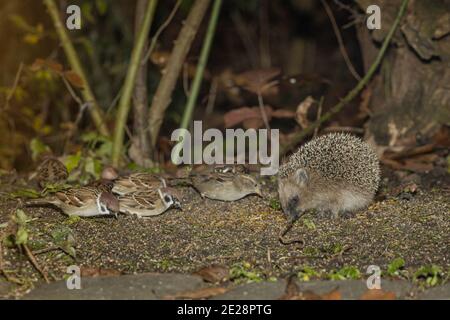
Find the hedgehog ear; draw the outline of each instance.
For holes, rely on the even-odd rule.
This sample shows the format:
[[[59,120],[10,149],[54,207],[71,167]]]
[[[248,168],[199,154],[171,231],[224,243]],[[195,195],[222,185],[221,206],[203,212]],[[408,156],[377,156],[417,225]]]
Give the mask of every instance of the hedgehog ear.
[[[296,171],[294,176],[296,181],[299,186],[306,186],[309,178],[307,173],[305,169],[301,168]]]

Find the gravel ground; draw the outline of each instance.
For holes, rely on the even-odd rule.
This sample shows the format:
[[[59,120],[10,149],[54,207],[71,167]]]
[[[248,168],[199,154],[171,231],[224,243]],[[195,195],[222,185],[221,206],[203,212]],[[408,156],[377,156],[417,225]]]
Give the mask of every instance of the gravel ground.
[[[53,250],[36,255],[37,262],[46,270],[51,280],[62,279],[68,266],[74,264],[90,268],[112,269],[125,274],[147,272],[172,272],[191,273],[202,267],[217,264],[233,267],[239,266],[261,278],[282,277],[299,271],[308,266],[328,273],[346,266],[355,266],[364,274],[368,265],[378,265],[384,271],[394,258],[404,258],[406,269],[416,270],[422,266],[433,264],[439,266],[447,276],[450,268],[450,200],[447,183],[449,179],[448,173],[440,182],[418,191],[407,200],[396,197],[381,197],[366,210],[337,219],[320,218],[308,213],[294,227],[289,234],[290,238],[302,237],[305,244],[281,245],[277,238],[286,223],[283,213],[275,208],[276,188],[274,180],[264,180],[265,198],[251,196],[233,203],[204,200],[192,189],[181,186],[183,211],[171,210],[160,216],[146,219],[122,215],[117,218],[88,218],[76,220],[69,219],[54,208],[25,208],[25,213],[33,219],[28,224],[30,239],[29,245],[34,251],[55,246],[55,239],[69,234],[73,237],[76,260],[60,250]],[[7,271],[11,279],[22,282],[18,295],[30,288],[40,277],[27,258],[16,249],[3,246],[3,269]],[[4,199],[0,201],[0,226],[8,221],[19,205],[17,201]],[[394,178],[385,177],[383,191],[396,183]],[[423,186],[428,180],[423,177]]]

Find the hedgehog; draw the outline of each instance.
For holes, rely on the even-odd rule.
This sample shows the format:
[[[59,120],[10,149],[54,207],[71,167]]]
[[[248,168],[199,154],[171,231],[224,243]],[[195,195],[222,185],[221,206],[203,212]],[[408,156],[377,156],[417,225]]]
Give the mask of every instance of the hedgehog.
[[[331,133],[313,139],[299,148],[296,152],[291,155],[287,162],[280,166],[278,181],[278,190],[282,208],[290,222],[297,220],[302,214],[312,209],[321,214],[330,214],[337,219],[340,213],[353,212],[367,207],[372,201],[377,190],[380,179],[380,169],[377,155],[366,142],[357,137],[350,134],[338,133]]]

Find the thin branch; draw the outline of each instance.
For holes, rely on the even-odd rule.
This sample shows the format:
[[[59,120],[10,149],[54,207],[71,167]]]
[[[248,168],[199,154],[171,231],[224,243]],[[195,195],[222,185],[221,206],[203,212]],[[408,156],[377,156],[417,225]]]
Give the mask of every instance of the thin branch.
[[[191,121],[193,112],[197,99],[200,89],[201,84],[203,77],[204,71],[206,66],[210,51],[216,28],[221,6],[223,0],[215,0],[212,8],[211,15],[209,21],[206,35],[204,40],[202,49],[200,55],[199,61],[196,69],[196,73],[191,87],[190,92],[181,123],[180,128],[187,129]],[[183,142],[186,136],[182,135],[182,140]]]
[[[321,0],[322,5],[323,5],[332,25],[335,34],[338,42],[341,53],[349,70],[354,77],[355,77],[358,81],[362,79],[355,69],[347,53],[340,31],[333,14],[332,11],[329,6],[326,2],[325,0]]]
[[[301,140],[318,126],[327,121],[335,114],[341,111],[345,105],[346,105],[359,94],[361,90],[365,87],[379,66],[394,34],[406,9],[409,0],[403,0],[395,20],[386,36],[378,54],[365,76],[359,82],[345,97],[318,120],[316,121],[307,128],[295,135],[287,146],[283,147],[279,154],[284,155],[290,150],[298,144]]]
[[[59,37],[68,60],[72,68],[77,75],[79,75],[83,83],[83,87],[81,91],[83,97],[86,102],[90,102],[93,106],[89,110],[94,123],[98,130],[102,135],[109,136],[109,131],[106,125],[104,115],[96,100],[89,84],[85,73],[83,69],[79,58],[63,24],[60,19],[59,12],[54,0],[43,0],[53,21],[53,23]]]
[[[171,54],[168,60],[166,69],[161,79],[153,99],[149,112],[149,118],[148,127],[150,132],[151,144],[153,150],[154,150],[159,132],[162,124],[165,112],[171,101],[171,97],[184,62],[202,20],[211,0],[196,0],[193,5],[186,20],[178,36]]]
[[[28,258],[30,262],[33,266],[42,276],[46,282],[46,283],[50,283],[50,282],[47,275],[44,271],[39,265],[36,259],[31,251],[28,246],[29,245],[23,244],[22,243],[22,247],[24,248],[25,253]]]
[[[182,1],[183,0],[177,0],[177,1],[174,7],[170,13],[168,17],[158,29],[152,39],[149,47],[141,63],[143,63],[149,59],[156,45],[158,39],[160,35],[163,31],[170,23],[173,19]]]
[[[130,107],[130,102],[133,89],[135,82],[138,69],[139,68],[143,52],[145,42],[147,38],[156,7],[157,0],[150,0],[150,1],[146,9],[145,16],[141,26],[137,40],[132,52],[130,63],[122,90],[122,94],[119,102],[117,116],[116,125],[113,139],[112,156],[112,164],[115,168],[119,166],[120,158],[122,151],[124,136],[124,131]]]
[[[267,130],[270,132],[270,126],[269,122],[265,108],[261,91],[262,90],[258,90],[257,95],[259,108],[262,116],[263,121]]]
[[[150,150],[149,139],[146,128],[147,123],[148,111],[147,68],[148,64],[146,59],[142,59],[137,72],[133,97],[133,135],[132,141],[133,146],[138,151],[133,153],[133,161],[142,167],[146,167],[150,165],[150,161],[146,161],[150,156]],[[145,10],[148,4],[149,0],[138,0],[135,11],[135,43],[137,42],[141,25],[144,18]],[[146,51],[148,47],[148,41],[146,39],[142,50]]]
[[[324,98],[325,97],[321,96],[318,106],[317,116],[316,120],[317,122],[320,118],[321,117],[323,104]],[[314,132],[313,136],[316,137],[318,133],[320,126],[319,124],[315,129]]]
[[[9,103],[13,96],[17,88],[18,84],[20,80],[21,74],[23,70],[24,65],[23,62],[21,62],[17,71],[14,81],[13,85],[9,93],[6,98],[5,104],[3,110],[7,110],[9,107]]]

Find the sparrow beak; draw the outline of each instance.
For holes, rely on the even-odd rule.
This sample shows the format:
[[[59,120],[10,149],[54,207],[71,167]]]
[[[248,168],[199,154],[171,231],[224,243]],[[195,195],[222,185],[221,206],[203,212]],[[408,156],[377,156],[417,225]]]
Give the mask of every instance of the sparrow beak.
[[[262,198],[263,198],[263,193],[260,187],[258,187],[255,193],[257,195]]]

